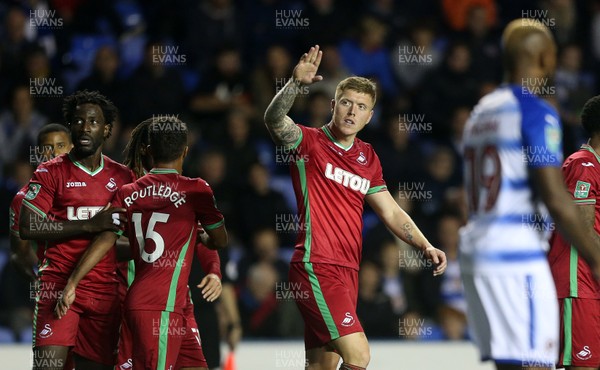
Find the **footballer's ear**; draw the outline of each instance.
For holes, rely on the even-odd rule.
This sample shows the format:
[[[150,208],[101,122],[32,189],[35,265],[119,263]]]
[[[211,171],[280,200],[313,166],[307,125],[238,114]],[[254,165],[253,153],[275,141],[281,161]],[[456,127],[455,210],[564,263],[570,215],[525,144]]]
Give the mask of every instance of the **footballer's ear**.
[[[146,148],[141,150],[145,150],[144,154],[147,155],[152,156],[152,149],[150,145],[148,145],[145,147]]]
[[[335,99],[331,99],[330,105],[331,107],[331,112],[333,112],[335,107],[336,103]]]
[[[185,158],[187,156],[189,147],[187,146],[186,146],[183,151],[182,156],[182,158]]]

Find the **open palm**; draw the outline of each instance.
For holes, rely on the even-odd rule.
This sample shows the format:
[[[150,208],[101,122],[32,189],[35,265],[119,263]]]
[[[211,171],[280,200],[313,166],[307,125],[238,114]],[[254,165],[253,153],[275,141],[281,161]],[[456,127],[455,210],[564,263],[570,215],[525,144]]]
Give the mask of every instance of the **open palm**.
[[[310,48],[308,52],[302,55],[299,62],[295,67],[293,71],[293,79],[305,85],[308,85],[322,80],[324,78],[321,76],[316,74],[322,58],[322,51],[319,50],[319,45],[314,45],[316,46]]]

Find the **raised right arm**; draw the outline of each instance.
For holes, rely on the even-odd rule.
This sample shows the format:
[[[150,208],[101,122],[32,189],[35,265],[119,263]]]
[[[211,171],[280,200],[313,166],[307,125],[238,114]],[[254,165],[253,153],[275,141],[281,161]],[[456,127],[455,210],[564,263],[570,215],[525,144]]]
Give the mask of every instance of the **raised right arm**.
[[[290,110],[293,104],[298,92],[302,85],[308,85],[318,81],[322,80],[322,76],[316,75],[322,56],[322,51],[319,50],[319,46],[315,45],[307,53],[303,54],[295,68],[291,79],[276,95],[266,109],[264,117],[265,123],[274,141],[278,145],[292,145],[301,137],[301,130],[287,114]]]
[[[287,114],[292,107],[297,94],[297,90],[301,86],[300,82],[292,79],[278,92],[269,105],[264,116],[265,123],[270,134],[275,143],[279,145],[291,145],[297,141],[301,134],[301,130]]]

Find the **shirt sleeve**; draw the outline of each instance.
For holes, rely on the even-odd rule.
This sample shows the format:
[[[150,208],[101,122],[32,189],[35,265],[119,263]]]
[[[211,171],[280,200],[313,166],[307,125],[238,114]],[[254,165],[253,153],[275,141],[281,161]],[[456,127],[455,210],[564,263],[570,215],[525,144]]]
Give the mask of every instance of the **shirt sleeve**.
[[[531,96],[529,97],[521,97],[522,126],[521,128],[523,141],[523,156],[530,168],[555,167],[560,167],[562,164],[562,131],[559,118],[555,110],[545,103]]]
[[[224,219],[221,211],[217,208],[216,201],[213,192],[208,183],[203,180],[198,180],[199,192],[198,192],[194,203],[198,219],[205,230],[212,230],[224,225]]]
[[[372,176],[370,180],[370,185],[366,195],[372,194],[387,190],[387,187],[383,177],[382,167],[379,159],[377,155],[372,148],[372,155],[373,161],[372,166],[373,170],[372,172]]]
[[[598,192],[598,187],[595,178],[597,178],[597,171],[596,167],[600,164],[588,161],[584,158],[578,158],[569,162],[563,166],[563,174],[565,179],[565,183],[573,199],[574,203],[582,205],[592,204],[592,205],[596,204],[596,200]]]
[[[28,185],[28,188],[23,200],[23,205],[42,217],[47,217],[48,212],[51,210],[57,189],[58,179],[57,181],[58,174],[51,174],[49,169],[44,166],[39,166],[37,170],[34,172],[33,176]]]
[[[216,250],[212,250],[208,248],[201,243],[196,243],[196,255],[201,265],[203,271],[207,274],[213,274],[217,275],[220,279],[222,278],[220,260],[218,252]]]
[[[20,211],[24,197],[24,193],[20,192],[15,195],[10,205],[9,212],[9,221],[10,233],[20,238],[19,227],[19,221]]]
[[[297,126],[300,128],[301,132],[300,136],[294,144],[287,148],[287,150],[294,150],[300,154],[306,154],[306,153],[310,147],[314,142],[316,138],[316,131],[317,129],[305,126],[298,124]]]

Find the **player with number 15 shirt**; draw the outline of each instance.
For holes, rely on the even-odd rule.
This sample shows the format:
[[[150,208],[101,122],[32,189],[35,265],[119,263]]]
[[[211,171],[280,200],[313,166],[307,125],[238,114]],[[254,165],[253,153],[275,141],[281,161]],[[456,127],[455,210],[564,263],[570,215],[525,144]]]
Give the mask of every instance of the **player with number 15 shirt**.
[[[189,220],[199,220],[205,230],[209,230],[219,227],[224,223],[222,214],[216,207],[211,188],[203,179],[183,177],[173,169],[155,169],[134,183],[120,189],[112,204],[125,208],[128,221],[128,235],[132,248],[132,253],[135,264],[136,277],[130,287],[125,303],[126,310],[152,310],[176,312],[181,313],[186,304],[187,290],[187,280],[196,243],[197,224]]]
[[[153,120],[148,129],[149,145],[146,150],[152,158],[153,169],[135,182],[119,189],[112,202],[125,210],[126,221],[125,225],[135,263],[135,278],[127,293],[124,306],[124,323],[131,334],[132,348],[132,363],[135,368],[172,369],[179,361],[179,352],[188,329],[184,313],[187,302],[189,273],[197,237],[197,223],[201,224],[206,232],[201,235],[202,243],[212,249],[223,248],[228,241],[222,214],[218,209],[211,189],[203,179],[181,176],[183,161],[188,152],[186,124],[178,120],[157,123]],[[56,308],[56,314],[60,317],[65,316],[75,299],[77,284],[112,247],[117,237],[115,233],[105,232],[98,236],[84,254],[71,275]]]

